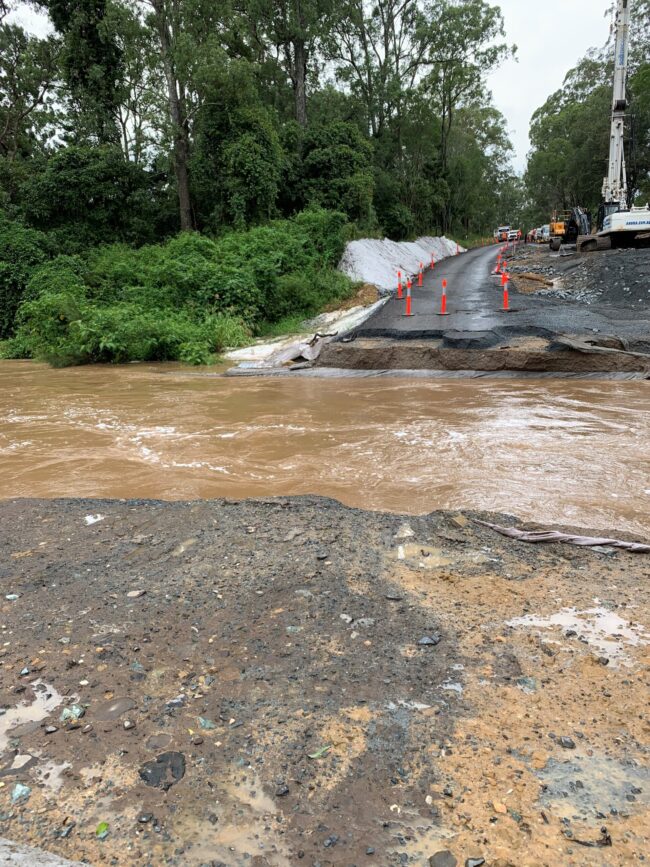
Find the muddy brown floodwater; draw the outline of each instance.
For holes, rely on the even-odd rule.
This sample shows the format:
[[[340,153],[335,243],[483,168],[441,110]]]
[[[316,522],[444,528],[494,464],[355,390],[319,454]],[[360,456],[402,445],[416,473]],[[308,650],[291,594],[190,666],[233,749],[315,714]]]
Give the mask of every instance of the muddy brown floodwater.
[[[101,366],[55,370],[28,362],[1,362],[0,367],[0,497],[86,497],[182,499],[307,494],[329,495],[353,506],[418,514],[437,509],[469,508],[504,511],[541,522],[623,530],[647,536],[650,531],[650,400],[647,382],[536,380],[283,379],[229,379],[168,365]]]

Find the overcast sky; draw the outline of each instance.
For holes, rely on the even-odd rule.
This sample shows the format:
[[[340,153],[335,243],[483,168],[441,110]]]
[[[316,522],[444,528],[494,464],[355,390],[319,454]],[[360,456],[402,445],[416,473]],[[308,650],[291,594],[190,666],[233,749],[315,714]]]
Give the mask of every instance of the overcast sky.
[[[495,104],[506,118],[511,139],[515,149],[514,166],[519,171],[524,170],[529,147],[528,132],[530,119],[534,111],[554,92],[559,89],[566,74],[590,48],[603,46],[607,40],[612,18],[605,14],[612,0],[514,0],[497,0],[504,17],[508,43],[518,45],[517,60],[510,60],[489,77],[488,84],[492,90]]]
[[[605,14],[612,0],[496,0],[504,15],[508,43],[518,45],[517,60],[510,60],[489,77],[488,84],[493,93],[495,103],[506,119],[509,133],[515,149],[514,166],[519,172],[524,170],[529,147],[528,132],[530,119],[534,111],[543,104],[548,96],[560,87],[566,74],[590,48],[604,45],[608,37],[611,18]],[[47,26],[42,16],[22,6],[16,17],[26,28],[42,34]]]

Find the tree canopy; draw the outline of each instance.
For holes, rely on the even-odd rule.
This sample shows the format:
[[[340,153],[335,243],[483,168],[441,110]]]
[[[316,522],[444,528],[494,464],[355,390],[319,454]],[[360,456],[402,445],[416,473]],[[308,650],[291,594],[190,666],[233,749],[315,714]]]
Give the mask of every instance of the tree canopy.
[[[239,229],[291,214],[309,205],[339,208],[362,230],[400,238],[423,231],[486,232],[498,218],[499,188],[506,177],[514,181],[509,165],[510,144],[485,84],[487,74],[513,50],[505,44],[500,8],[487,0],[235,0],[217,4],[196,0],[40,0],[31,3],[48,15],[53,35],[38,39],[15,24],[9,9],[24,4],[14,1],[0,21],[0,155],[0,180],[6,208],[41,228],[44,211],[34,208],[35,188],[70,201],[79,191],[81,208],[76,214],[66,205],[55,216],[59,236],[69,214],[72,246],[78,246],[84,212],[93,225],[115,226],[104,240],[150,241],[151,204],[161,207],[162,190],[177,201],[176,217],[165,207],[156,228],[220,232],[229,227]],[[113,171],[117,195],[129,177],[130,223],[141,223],[145,234],[125,233],[110,213],[114,203],[102,192]],[[93,170],[99,186],[91,217],[86,204]],[[139,189],[140,219],[130,190],[133,184]],[[67,186],[75,160],[81,173]]]

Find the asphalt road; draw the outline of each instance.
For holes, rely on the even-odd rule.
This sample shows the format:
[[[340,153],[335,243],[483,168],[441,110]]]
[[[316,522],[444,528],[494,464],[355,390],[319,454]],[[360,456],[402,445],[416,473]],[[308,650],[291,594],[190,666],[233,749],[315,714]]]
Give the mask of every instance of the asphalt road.
[[[490,346],[505,336],[522,335],[551,336],[555,334],[588,335],[614,335],[630,342],[630,348],[650,349],[650,309],[641,317],[638,311],[604,305],[588,305],[584,303],[510,292],[510,312],[502,311],[503,297],[500,277],[492,275],[499,247],[493,246],[488,248],[479,248],[441,261],[425,273],[422,287],[414,286],[412,290],[412,317],[405,316],[405,301],[393,298],[359,327],[355,334],[362,337],[386,337],[400,339],[444,338],[449,345]],[[447,316],[439,316],[443,278],[447,280]]]

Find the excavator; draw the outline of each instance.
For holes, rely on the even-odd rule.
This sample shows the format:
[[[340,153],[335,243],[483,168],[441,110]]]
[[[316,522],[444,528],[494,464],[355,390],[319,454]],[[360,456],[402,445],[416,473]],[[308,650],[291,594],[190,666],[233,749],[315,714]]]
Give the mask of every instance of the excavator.
[[[632,0],[617,0],[615,55],[615,63],[608,172],[603,182],[602,199],[598,212],[596,235],[582,235],[577,238],[577,249],[583,251],[606,249],[613,247],[638,247],[650,245],[650,208],[647,203],[644,207],[630,207],[624,148],[625,118],[628,105],[626,91],[628,64],[630,20]]]
[[[555,211],[552,215],[550,223],[550,249],[558,252],[563,244],[577,244],[578,238],[582,236],[587,236],[591,231],[591,221],[588,213],[582,208],[577,206],[569,210],[561,211]]]

